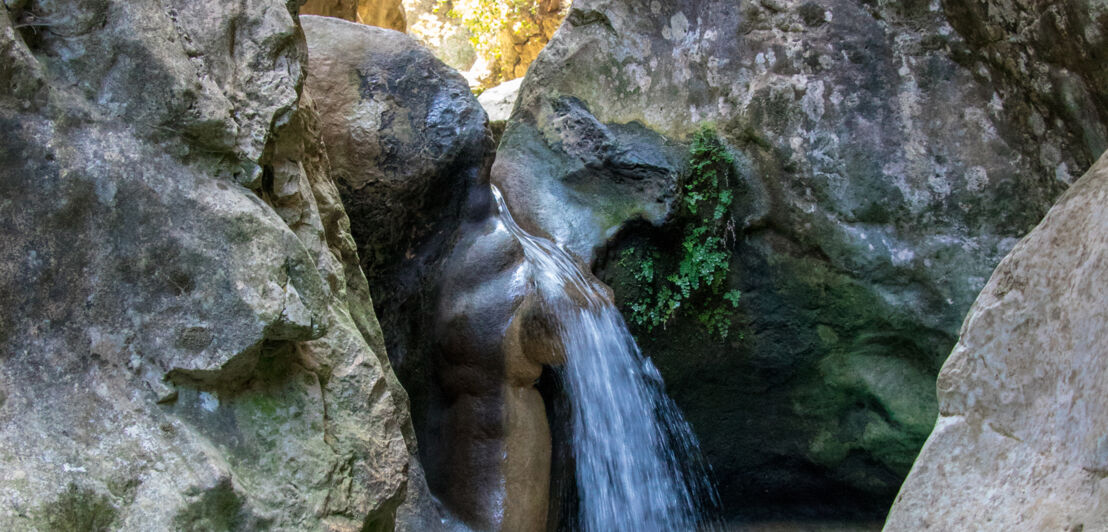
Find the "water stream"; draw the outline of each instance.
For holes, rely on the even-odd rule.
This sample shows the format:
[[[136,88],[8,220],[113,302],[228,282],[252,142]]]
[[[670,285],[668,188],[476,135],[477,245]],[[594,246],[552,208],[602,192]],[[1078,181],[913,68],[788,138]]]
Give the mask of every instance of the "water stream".
[[[647,532],[703,530],[708,527],[704,509],[716,506],[716,496],[695,436],[672,400],[665,395],[662,379],[653,363],[642,355],[621,316],[602,285],[585,274],[567,252],[549,240],[535,237],[522,230],[513,220],[499,191],[493,187],[502,221],[522,245],[531,270],[531,279],[557,323],[567,360],[562,376],[572,405],[572,441],[580,509],[578,524],[586,532]]]

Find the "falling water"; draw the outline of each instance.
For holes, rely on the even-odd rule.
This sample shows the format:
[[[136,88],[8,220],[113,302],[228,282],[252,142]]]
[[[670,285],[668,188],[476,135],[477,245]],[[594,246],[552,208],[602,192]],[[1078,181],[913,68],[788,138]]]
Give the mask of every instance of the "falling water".
[[[502,222],[522,244],[535,284],[550,312],[556,316],[567,360],[563,375],[572,406],[573,448],[580,505],[579,525],[586,532],[627,531],[631,532],[688,531],[706,528],[703,508],[715,506],[716,499],[695,436],[672,400],[664,392],[661,376],[650,360],[643,357],[620,315],[599,283],[590,279],[562,248],[550,241],[527,234],[514,222],[499,191],[493,187]]]

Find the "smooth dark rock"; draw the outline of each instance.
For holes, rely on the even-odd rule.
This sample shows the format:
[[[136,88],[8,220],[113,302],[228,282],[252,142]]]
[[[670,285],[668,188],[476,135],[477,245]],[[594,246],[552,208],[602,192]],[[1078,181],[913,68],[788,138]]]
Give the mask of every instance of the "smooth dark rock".
[[[303,21],[309,47],[308,90],[318,96],[325,143],[343,199],[351,215],[353,234],[372,284],[392,363],[409,393],[428,488],[452,517],[478,530],[539,530],[546,522],[551,442],[542,398],[534,386],[545,364],[558,361],[535,307],[519,242],[500,224],[487,180],[493,152],[487,117],[463,79],[414,40],[400,33],[327,18],[304,16]],[[401,508],[401,530],[441,529],[444,525],[422,515],[434,511],[434,504]],[[412,500],[427,500],[425,494],[415,493]]]

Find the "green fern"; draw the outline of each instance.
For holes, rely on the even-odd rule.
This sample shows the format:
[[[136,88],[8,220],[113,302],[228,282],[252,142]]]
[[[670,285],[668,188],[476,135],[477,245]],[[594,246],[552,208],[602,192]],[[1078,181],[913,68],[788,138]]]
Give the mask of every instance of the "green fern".
[[[679,316],[682,308],[696,307],[689,310],[710,333],[725,340],[731,328],[731,313],[738,305],[741,294],[738,290],[725,291],[732,255],[729,245],[734,237],[734,223],[729,213],[734,197],[729,187],[734,176],[734,159],[713,130],[705,126],[694,136],[690,151],[690,171],[678,181],[678,219],[684,222],[680,261],[676,262],[675,271],[660,276],[658,250],[644,250],[641,259],[634,261],[638,251],[632,247],[623,251],[619,264],[629,271],[639,287],[638,296],[629,303],[630,321],[651,331],[668,323]]]

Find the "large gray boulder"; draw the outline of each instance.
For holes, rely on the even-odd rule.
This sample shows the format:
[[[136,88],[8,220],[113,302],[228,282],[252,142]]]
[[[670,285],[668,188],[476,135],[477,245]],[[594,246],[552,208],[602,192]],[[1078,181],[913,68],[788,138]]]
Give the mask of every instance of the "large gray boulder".
[[[367,276],[372,280],[398,275],[398,270],[414,271],[424,260],[418,249],[433,240],[439,248],[457,224],[465,197],[489,163],[490,153],[486,116],[461,77],[412,38],[396,31],[359,25],[333,18],[302,16],[311,60],[306,85],[316,97],[323,125],[322,133],[336,181],[352,220],[352,229]],[[393,292],[402,286],[379,289]]]
[[[388,530],[405,492],[414,444],[404,392],[392,374],[346,218],[319,142],[319,125],[309,97],[299,94],[307,50],[291,3],[263,0],[240,3],[214,2],[10,1],[0,13],[0,137],[0,426],[0,529],[199,530]]]
[[[1108,497],[1103,484],[1108,472],[1108,362],[1104,357],[1108,344],[1104,303],[1108,298],[1108,219],[1102,206],[1108,194],[1108,153],[1068,190],[1035,230],[1019,243],[997,268],[967,316],[958,342],[938,379],[940,417],[891,510],[885,530],[896,531],[981,529],[1000,530],[1108,530]]]
[[[637,317],[630,304],[666,285],[665,274],[678,271],[687,217],[678,216],[678,179],[689,175],[689,142],[700,128],[711,125],[734,160],[729,192],[727,277],[717,291],[742,290],[725,340],[706,333],[693,300],[663,327],[636,329],[641,346],[663,371],[669,392],[686,411],[716,472],[725,506],[733,513],[883,513],[932,427],[937,411],[933,380],[955,340],[959,323],[994,266],[1043,215],[1055,197],[1106,147],[1102,63],[1096,60],[1108,32],[1097,2],[1072,2],[1060,7],[1025,1],[1026,14],[1005,2],[872,2],[856,0],[663,1],[583,0],[576,2],[560,31],[532,65],[497,153],[492,175],[525,228],[563,242],[611,284],[629,319]],[[1059,35],[1075,36],[1077,55],[1042,52]],[[996,36],[1016,34],[1009,48]]]

